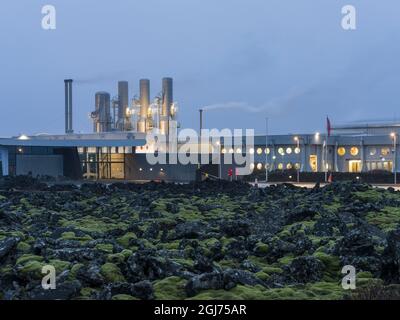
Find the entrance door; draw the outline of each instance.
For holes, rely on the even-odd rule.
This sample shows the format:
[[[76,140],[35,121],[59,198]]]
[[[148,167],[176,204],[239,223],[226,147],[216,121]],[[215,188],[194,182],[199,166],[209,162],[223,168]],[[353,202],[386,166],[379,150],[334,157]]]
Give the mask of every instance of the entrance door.
[[[357,173],[361,172],[361,160],[350,160],[349,163],[349,172],[352,173]]]
[[[310,155],[309,157],[309,161],[310,167],[312,172],[317,172],[318,170],[318,160],[317,155]]]

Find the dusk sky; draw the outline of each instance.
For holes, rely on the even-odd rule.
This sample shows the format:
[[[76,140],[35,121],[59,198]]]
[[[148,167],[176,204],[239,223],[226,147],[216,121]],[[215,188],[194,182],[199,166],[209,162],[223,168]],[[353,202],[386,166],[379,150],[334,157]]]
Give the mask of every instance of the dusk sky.
[[[179,120],[184,128],[198,128],[198,108],[209,106],[205,113],[205,127],[210,128],[254,128],[259,133],[265,132],[265,116],[270,118],[270,133],[297,133],[323,131],[326,114],[330,117],[333,124],[376,119],[391,120],[400,119],[400,2],[395,0],[175,0],[116,0],[110,1],[80,0],[2,0],[1,4],[0,31],[0,136],[42,133],[64,133],[64,78],[76,79],[74,87],[74,132],[91,132],[92,124],[88,115],[94,108],[94,95],[96,91],[108,91],[114,97],[117,93],[117,80],[129,80],[131,97],[138,92],[139,78],[150,78],[153,97],[161,91],[161,78],[167,76],[175,78],[175,99],[180,105]],[[57,30],[43,30],[41,26],[41,8],[47,4],[55,5],[57,12]],[[341,27],[342,7],[349,3],[357,8],[357,30],[346,31]]]

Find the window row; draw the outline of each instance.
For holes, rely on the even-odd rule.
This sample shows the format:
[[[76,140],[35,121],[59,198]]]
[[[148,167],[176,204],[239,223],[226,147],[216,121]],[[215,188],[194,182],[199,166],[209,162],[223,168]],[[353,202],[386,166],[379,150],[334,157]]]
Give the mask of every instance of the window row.
[[[391,149],[387,147],[384,147],[380,149],[380,155],[383,156],[387,156],[391,153]],[[351,147],[349,150],[349,152],[351,156],[355,156],[359,155],[359,148],[357,147]],[[339,156],[343,156],[346,155],[347,151],[345,147],[339,147],[337,151],[337,152]],[[370,156],[374,156],[377,155],[378,151],[379,150],[375,147],[371,147],[370,149],[369,147],[369,154]]]
[[[278,170],[282,170],[286,169],[289,170],[294,169],[299,170],[301,167],[300,163],[293,163],[295,164],[289,163],[286,164],[280,163],[277,164],[277,168]],[[254,163],[250,164],[250,170],[258,169],[256,170],[270,169],[270,164],[265,164],[259,163],[256,165]]]
[[[283,155],[287,154],[289,155],[293,153],[298,154],[301,152],[301,149],[297,147],[295,148],[290,148],[292,147],[285,148],[281,147],[277,149],[278,154]],[[255,149],[250,147],[249,152],[251,154],[257,153],[258,155],[265,154],[270,154],[272,149],[268,148],[264,148],[266,149],[260,148]],[[229,153],[242,153],[242,149],[238,147],[235,151],[233,148],[228,149],[224,148],[220,151],[224,154]]]

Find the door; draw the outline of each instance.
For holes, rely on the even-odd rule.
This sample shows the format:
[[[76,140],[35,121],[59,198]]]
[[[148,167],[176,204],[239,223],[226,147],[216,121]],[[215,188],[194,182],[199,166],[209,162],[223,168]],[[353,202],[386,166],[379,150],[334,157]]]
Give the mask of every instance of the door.
[[[316,155],[310,155],[309,158],[309,164],[312,172],[317,172],[318,170],[318,159]]]
[[[350,160],[349,163],[349,172],[352,173],[357,173],[361,172],[361,160]]]

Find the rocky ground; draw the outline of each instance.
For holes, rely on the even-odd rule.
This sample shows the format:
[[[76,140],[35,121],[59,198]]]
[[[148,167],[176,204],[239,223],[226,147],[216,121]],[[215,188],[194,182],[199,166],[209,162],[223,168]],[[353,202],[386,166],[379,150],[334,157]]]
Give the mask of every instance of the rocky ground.
[[[348,182],[332,184],[323,188],[304,189],[286,185],[275,186],[262,190],[237,182],[205,182],[197,184],[180,185],[151,183],[143,185],[117,183],[109,185],[99,184],[84,184],[79,187],[67,184],[50,186],[27,177],[0,181],[0,299],[393,299],[400,298],[400,227],[400,193],[393,190],[377,190],[367,185]],[[344,265],[353,265],[357,270],[357,290],[350,292],[341,288],[341,270]],[[53,265],[57,272],[57,290],[43,290],[41,285],[43,265]]]

